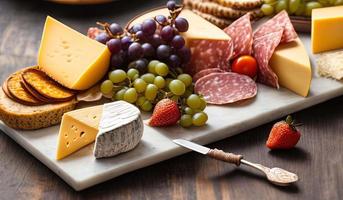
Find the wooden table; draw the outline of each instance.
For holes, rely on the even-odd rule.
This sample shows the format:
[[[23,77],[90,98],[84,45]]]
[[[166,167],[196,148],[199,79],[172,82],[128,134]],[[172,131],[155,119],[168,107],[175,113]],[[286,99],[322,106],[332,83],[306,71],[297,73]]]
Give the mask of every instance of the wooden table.
[[[343,96],[294,114],[295,119],[304,124],[300,129],[303,136],[295,149],[287,151],[269,151],[264,145],[272,124],[267,124],[208,146],[242,154],[249,160],[262,163],[268,166],[278,166],[296,172],[301,179],[298,183],[289,187],[279,187],[269,184],[262,175],[245,167],[239,168],[220,162],[206,158],[196,153],[189,153],[143,169],[138,170],[77,193],[55,174],[3,133],[0,134],[0,199],[79,199],[88,198],[111,199],[257,199],[338,199],[343,197],[343,134]],[[17,69],[36,64],[36,57],[39,46],[42,29],[46,15],[51,15],[82,32],[86,32],[87,27],[94,25],[96,21],[118,22],[123,25],[132,17],[140,12],[158,5],[163,5],[165,1],[150,1],[134,0],[117,2],[100,6],[89,7],[85,6],[78,7],[58,5],[40,1],[29,1],[1,0],[0,5],[0,82],[4,80],[7,75]]]

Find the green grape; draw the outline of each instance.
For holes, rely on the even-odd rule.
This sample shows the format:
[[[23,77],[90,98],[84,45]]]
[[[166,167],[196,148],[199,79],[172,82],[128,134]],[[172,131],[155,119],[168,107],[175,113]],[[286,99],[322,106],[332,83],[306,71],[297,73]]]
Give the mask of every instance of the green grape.
[[[305,0],[301,0],[301,2],[298,8],[294,14],[297,16],[301,16],[304,15],[305,11],[306,5],[304,1]]]
[[[142,106],[143,104],[146,100],[147,99],[143,96],[141,96],[137,99],[136,104],[138,106]]]
[[[147,83],[142,79],[138,78],[134,81],[133,85],[137,92],[142,93],[140,92],[144,92],[147,86]]]
[[[169,71],[169,70],[168,66],[164,63],[161,62],[157,64],[156,63],[155,70],[158,75],[165,77],[164,76],[168,75]]]
[[[193,123],[192,116],[187,114],[185,114],[181,116],[180,120],[180,124],[181,126],[186,128],[192,126]]]
[[[198,95],[194,94],[190,95],[187,99],[186,102],[189,107],[193,109],[199,109],[201,105],[201,101]]]
[[[189,115],[193,115],[194,113],[193,109],[189,107],[185,107],[184,110],[185,113]]]
[[[278,13],[283,10],[287,10],[287,4],[286,0],[279,0],[276,5],[275,9],[276,13]]]
[[[158,87],[156,85],[152,84],[148,84],[145,91],[145,98],[152,101],[153,100],[156,98],[158,90]]]
[[[274,7],[272,5],[268,4],[263,4],[261,7],[261,11],[262,11],[264,15],[268,16],[273,14],[274,12]]]
[[[142,110],[147,112],[151,111],[153,106],[150,101],[146,101],[140,106]]]
[[[197,112],[199,113],[195,113],[192,118],[192,121],[193,125],[197,126],[201,126],[205,125],[206,121],[207,123],[208,118],[207,114],[204,112]]]
[[[109,94],[111,93],[113,89],[113,85],[112,81],[108,80],[106,80],[103,82],[102,83],[100,87],[100,91],[104,94]]]
[[[317,8],[321,8],[323,6],[318,2],[307,2],[306,5],[305,12],[305,16],[311,16],[312,14],[312,10]]]
[[[187,87],[191,85],[192,83],[192,77],[188,74],[182,74],[178,75],[177,79],[182,81],[185,85]]]
[[[127,89],[125,88],[124,88],[120,90],[115,94],[115,100],[123,100],[124,99],[124,95]]]
[[[154,84],[159,88],[161,89],[165,87],[166,83],[165,79],[161,76],[156,76],[154,80]]]
[[[155,67],[158,63],[161,63],[157,60],[151,60],[148,65],[148,72],[151,73],[156,74]]]
[[[144,74],[141,76],[141,80],[142,79],[147,83],[153,83],[155,78],[155,75],[151,73],[147,73],[145,74]]]
[[[169,88],[172,93],[176,95],[180,95],[179,96],[184,94],[185,90],[185,85],[182,81],[175,79],[176,80],[172,80],[169,84]]]
[[[124,94],[123,99],[123,100],[129,102],[129,103],[133,103],[136,102],[138,96],[137,92],[135,88],[129,88],[129,90],[128,88]]]
[[[127,75],[125,71],[120,69],[116,69],[118,70],[115,70],[109,73],[109,79],[114,83],[119,83],[123,81],[127,78]]]
[[[289,10],[290,14],[292,14],[296,12],[300,6],[301,2],[301,0],[289,0]]]
[[[137,69],[133,68],[132,68],[127,71],[127,75],[130,79],[131,80],[135,80],[139,75],[139,71]]]
[[[202,111],[206,108],[207,104],[205,100],[202,98],[200,98],[200,103],[201,101],[199,109]]]

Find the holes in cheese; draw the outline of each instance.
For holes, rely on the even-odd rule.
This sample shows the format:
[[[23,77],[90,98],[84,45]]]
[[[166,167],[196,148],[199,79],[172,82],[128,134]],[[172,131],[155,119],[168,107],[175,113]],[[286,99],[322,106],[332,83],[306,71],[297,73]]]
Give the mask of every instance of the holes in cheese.
[[[52,78],[67,88],[77,90],[84,90],[89,88],[101,79],[106,73],[108,69],[110,60],[110,52],[106,46],[96,41],[91,39],[59,22],[51,17],[48,16],[46,20],[42,37],[38,58],[38,64],[41,70],[47,73]]]
[[[102,110],[102,105],[77,110],[65,113],[62,119],[58,142],[57,153],[56,157],[58,160],[63,158],[69,155],[94,141],[98,132],[98,127],[101,116]]]

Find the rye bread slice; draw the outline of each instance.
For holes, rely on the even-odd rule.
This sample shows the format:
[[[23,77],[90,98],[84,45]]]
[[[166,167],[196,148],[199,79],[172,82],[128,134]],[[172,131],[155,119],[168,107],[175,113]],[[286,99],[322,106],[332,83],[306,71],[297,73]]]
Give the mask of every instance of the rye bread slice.
[[[64,113],[70,111],[74,109],[77,103],[78,102],[74,99],[66,102],[36,106],[29,106],[18,103],[12,100],[0,89],[0,119],[7,125],[12,128],[17,129],[30,130],[43,128],[51,126],[60,123],[61,120]]]

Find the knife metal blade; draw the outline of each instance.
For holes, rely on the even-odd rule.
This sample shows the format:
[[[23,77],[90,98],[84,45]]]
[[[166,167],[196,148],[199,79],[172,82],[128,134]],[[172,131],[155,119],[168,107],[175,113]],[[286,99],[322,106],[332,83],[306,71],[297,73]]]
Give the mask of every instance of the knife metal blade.
[[[174,139],[173,142],[179,145],[192,150],[205,155],[210,151],[210,150],[211,149],[206,147],[192,142],[184,139]]]

